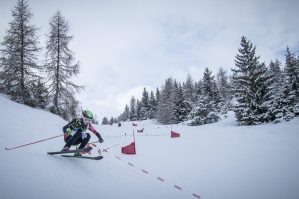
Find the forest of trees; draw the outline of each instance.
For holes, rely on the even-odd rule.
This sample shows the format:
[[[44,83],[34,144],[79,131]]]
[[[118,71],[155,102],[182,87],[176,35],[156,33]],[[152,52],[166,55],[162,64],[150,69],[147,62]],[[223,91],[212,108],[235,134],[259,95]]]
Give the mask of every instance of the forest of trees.
[[[18,0],[16,5],[12,10],[12,19],[3,39],[0,44],[0,92],[10,96],[12,100],[23,104],[48,110],[63,117],[65,119],[69,119],[77,114],[79,102],[75,99],[75,95],[82,87],[71,82],[70,78],[79,73],[79,63],[75,61],[74,54],[69,48],[69,43],[73,37],[69,33],[69,27],[68,23],[59,11],[50,19],[49,26],[49,31],[47,35],[47,42],[44,49],[40,45],[40,41],[37,35],[39,30],[35,25],[31,24],[31,20],[33,16],[26,0]],[[43,49],[46,51],[45,55],[40,55]],[[45,58],[39,61],[40,56]]]
[[[256,48],[249,39],[243,36],[235,60],[235,66],[228,72],[221,67],[215,76],[207,66],[204,71],[203,76],[194,81],[189,73],[183,83],[171,77],[167,78],[162,86],[154,91],[143,90],[141,100],[133,96],[122,114],[116,118],[103,118],[102,124],[111,124],[121,121],[131,121],[151,119],[155,119],[162,124],[176,124],[184,121],[189,125],[200,125],[219,121],[224,114],[230,110],[234,111],[239,125],[255,125],[270,122],[276,123],[290,120],[299,115],[299,57],[286,46],[285,53],[285,59],[282,64],[278,59],[270,61],[269,66],[260,61],[260,56],[256,54]],[[16,5],[12,10],[12,19],[0,44],[0,92],[10,96],[12,100],[23,104],[48,110],[65,118],[69,119],[77,115],[79,103],[74,96],[83,88],[70,81],[72,77],[78,75],[80,67],[79,62],[75,60],[74,54],[68,47],[73,37],[69,32],[69,24],[58,10],[49,21],[49,30],[45,47],[42,49],[38,35],[39,29],[31,23],[33,15],[26,0],[18,0]]]
[[[154,92],[148,91],[144,88],[141,99],[136,99],[133,95],[129,105],[125,106],[124,112],[118,117],[118,121],[132,121],[150,119],[155,119],[162,124],[176,124],[181,122],[185,122],[189,125],[200,125],[219,121],[224,114],[229,110],[234,111],[237,121],[239,125],[255,125],[268,122],[279,123],[277,122],[288,121],[299,115],[299,57],[292,53],[288,47],[286,48],[284,65],[276,59],[267,66],[260,61],[260,57],[255,52],[256,48],[244,35],[241,39],[241,44],[235,59],[235,66],[231,70],[231,76],[224,69],[220,68],[216,75],[213,75],[209,68],[205,68],[202,78],[197,81],[193,80],[190,74],[187,75],[185,82],[179,82],[171,77],[166,79],[164,84]]]

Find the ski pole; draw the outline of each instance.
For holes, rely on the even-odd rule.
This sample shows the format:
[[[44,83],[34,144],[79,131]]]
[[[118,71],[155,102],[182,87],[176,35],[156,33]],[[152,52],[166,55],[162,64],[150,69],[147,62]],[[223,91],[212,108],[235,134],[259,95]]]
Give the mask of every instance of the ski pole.
[[[89,144],[94,144],[99,142],[100,141],[96,141],[92,142],[87,143]]]
[[[5,150],[13,150],[14,149],[23,147],[34,144],[45,141],[56,138],[64,135],[62,134],[63,135],[59,135],[52,137],[40,140],[25,144],[13,147],[5,147]]]

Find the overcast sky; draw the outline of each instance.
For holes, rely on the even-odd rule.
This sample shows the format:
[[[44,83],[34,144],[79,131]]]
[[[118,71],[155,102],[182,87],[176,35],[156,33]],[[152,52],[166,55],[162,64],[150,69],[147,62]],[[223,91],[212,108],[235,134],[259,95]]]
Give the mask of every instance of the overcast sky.
[[[101,123],[102,116],[118,116],[124,109],[125,104],[129,102],[132,95],[140,97],[143,87],[154,89],[161,86],[166,78],[171,76],[180,81],[184,81],[189,72],[196,82],[203,77],[204,67],[208,67],[216,74],[220,66],[229,71],[234,65],[234,58],[240,45],[241,36],[245,36],[257,46],[256,52],[266,64],[277,58],[284,63],[284,51],[287,45],[298,55],[299,45],[299,0],[294,0],[197,0],[118,0],[27,0],[33,14],[32,23],[40,28],[41,46],[45,46],[45,35],[49,30],[49,20],[59,9],[70,24],[70,32],[74,37],[70,47],[75,52],[75,58],[81,62],[81,72],[74,80],[77,84],[85,86],[85,90],[80,93],[78,97],[84,107],[97,114]],[[12,19],[11,14],[12,7],[17,3],[13,0],[0,0],[0,40],[2,40],[9,23]]]

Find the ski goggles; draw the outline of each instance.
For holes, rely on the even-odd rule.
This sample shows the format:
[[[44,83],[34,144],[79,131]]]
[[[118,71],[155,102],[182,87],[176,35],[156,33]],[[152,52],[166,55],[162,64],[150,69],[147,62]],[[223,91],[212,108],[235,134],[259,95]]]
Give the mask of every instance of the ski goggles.
[[[92,122],[92,119],[91,118],[87,118],[83,117],[83,120],[86,124],[88,122]]]

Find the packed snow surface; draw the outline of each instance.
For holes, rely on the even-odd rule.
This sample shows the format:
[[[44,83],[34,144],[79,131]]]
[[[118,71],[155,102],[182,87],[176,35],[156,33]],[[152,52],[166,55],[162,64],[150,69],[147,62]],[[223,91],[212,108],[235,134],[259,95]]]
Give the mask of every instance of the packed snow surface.
[[[92,155],[97,155],[100,148],[104,157],[101,161],[74,159],[48,155],[48,151],[61,150],[64,144],[62,136],[57,138],[12,150],[5,150],[5,147],[12,147],[44,139],[62,134],[62,128],[67,122],[57,116],[45,111],[32,108],[13,102],[1,94],[0,99],[0,124],[1,128],[0,137],[0,199],[69,199],[95,198],[114,199],[128,198],[159,199],[180,199],[184,198],[223,199],[299,199],[299,117],[285,123],[254,126],[237,126],[233,113],[229,113],[227,117],[217,123],[195,127],[187,126],[183,124],[175,125],[159,125],[152,121],[144,121],[134,122],[139,126],[132,126],[132,122],[122,123],[122,127],[94,125],[106,142],[97,145],[92,151]],[[137,155],[126,155],[121,153],[121,147],[125,146],[134,141],[133,132],[134,131]],[[170,138],[171,130],[181,134],[179,138]],[[96,136],[92,136],[91,141],[97,141]],[[144,133],[136,132],[144,127]]]

